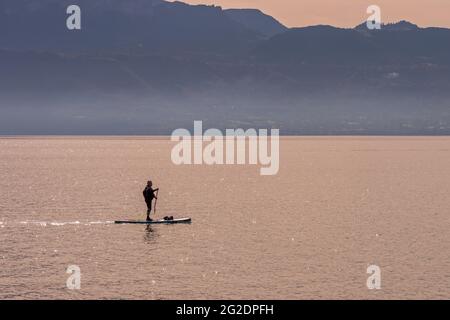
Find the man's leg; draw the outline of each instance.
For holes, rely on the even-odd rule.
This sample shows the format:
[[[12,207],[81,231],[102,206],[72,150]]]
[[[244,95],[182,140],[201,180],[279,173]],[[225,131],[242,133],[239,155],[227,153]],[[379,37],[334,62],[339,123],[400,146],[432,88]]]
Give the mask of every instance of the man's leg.
[[[150,215],[151,211],[151,202],[149,203],[147,203],[147,221],[151,221]]]

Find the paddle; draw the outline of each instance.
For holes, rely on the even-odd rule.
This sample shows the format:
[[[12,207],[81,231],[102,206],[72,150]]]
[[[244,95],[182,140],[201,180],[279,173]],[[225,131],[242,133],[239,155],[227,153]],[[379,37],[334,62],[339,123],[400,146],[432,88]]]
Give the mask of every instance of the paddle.
[[[156,196],[154,208],[154,215],[156,215],[156,207],[158,198],[159,188],[158,189],[156,192]]]

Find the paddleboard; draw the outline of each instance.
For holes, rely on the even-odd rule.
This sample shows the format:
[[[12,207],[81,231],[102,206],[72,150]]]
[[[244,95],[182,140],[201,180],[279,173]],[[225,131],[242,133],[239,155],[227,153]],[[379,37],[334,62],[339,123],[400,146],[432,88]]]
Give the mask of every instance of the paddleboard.
[[[115,221],[116,224],[146,224],[144,225],[153,224],[172,224],[187,223],[191,223],[191,218],[179,218],[181,219],[166,220],[162,219],[149,221],[138,221],[134,220],[122,221]]]

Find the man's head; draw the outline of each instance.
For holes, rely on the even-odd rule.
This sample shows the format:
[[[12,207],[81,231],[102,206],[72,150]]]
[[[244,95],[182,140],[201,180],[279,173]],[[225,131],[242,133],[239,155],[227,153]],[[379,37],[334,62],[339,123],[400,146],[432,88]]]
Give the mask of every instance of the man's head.
[[[147,183],[148,188],[149,187],[152,187],[153,184],[152,181],[149,180]]]

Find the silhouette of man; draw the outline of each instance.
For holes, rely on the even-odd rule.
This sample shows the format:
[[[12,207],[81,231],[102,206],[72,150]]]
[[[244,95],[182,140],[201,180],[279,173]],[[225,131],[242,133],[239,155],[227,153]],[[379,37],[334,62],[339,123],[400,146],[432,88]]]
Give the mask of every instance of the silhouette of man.
[[[148,181],[143,193],[144,198],[147,205],[147,221],[152,221],[151,217],[150,219],[150,215],[152,208],[152,203],[153,199],[157,199],[156,195],[153,193],[159,190],[159,188],[155,189],[152,189],[152,181]]]

